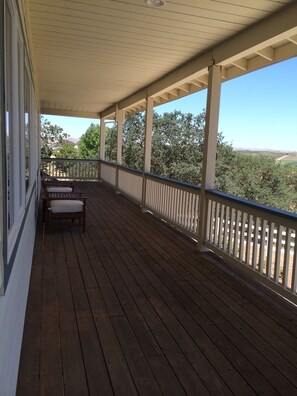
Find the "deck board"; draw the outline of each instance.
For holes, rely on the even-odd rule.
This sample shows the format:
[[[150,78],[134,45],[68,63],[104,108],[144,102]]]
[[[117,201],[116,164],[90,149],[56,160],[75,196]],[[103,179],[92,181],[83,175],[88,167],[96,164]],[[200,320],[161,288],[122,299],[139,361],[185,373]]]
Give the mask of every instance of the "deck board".
[[[143,214],[138,207],[102,183],[80,183],[78,188],[88,195],[86,232],[82,233],[78,228],[55,227],[51,234],[38,222],[17,390],[17,395],[149,395],[229,395],[233,394],[248,395],[297,394],[297,311],[293,307],[289,308],[259,286],[248,282],[245,277],[233,271],[222,261],[209,254],[199,254],[192,243],[148,214]]]

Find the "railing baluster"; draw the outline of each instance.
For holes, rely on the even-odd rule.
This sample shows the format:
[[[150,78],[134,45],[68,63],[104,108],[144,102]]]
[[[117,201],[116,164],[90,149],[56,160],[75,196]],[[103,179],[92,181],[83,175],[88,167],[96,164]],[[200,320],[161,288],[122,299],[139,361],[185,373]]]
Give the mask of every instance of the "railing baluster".
[[[249,215],[248,222],[248,233],[246,251],[246,263],[249,267],[250,266],[252,265],[251,256],[251,249],[253,230],[253,216],[251,215]]]
[[[276,250],[275,257],[274,276],[274,281],[277,283],[279,283],[280,272],[281,266],[281,254],[282,236],[282,231],[283,227],[282,226],[278,226],[277,229],[277,237]]]
[[[269,225],[268,239],[267,250],[267,270],[266,274],[269,279],[272,278],[272,271],[273,259],[272,261],[273,255],[274,236],[275,228],[275,224],[272,222],[270,222]]]
[[[234,218],[234,210],[235,209],[231,208],[230,215],[230,225],[229,232],[228,247],[228,251],[231,256],[233,253],[233,236]]]
[[[259,228],[259,219],[256,215],[254,222],[254,237],[253,248],[253,252],[252,265],[253,269],[257,269],[258,265],[258,246]]]
[[[223,247],[222,247],[224,252],[228,251],[227,250],[228,243],[229,239],[229,230],[230,212],[230,208],[227,204],[225,211],[225,217],[224,228],[223,243]]]
[[[246,228],[247,214],[244,212],[242,212],[241,223],[241,233],[240,237],[239,256],[239,260],[242,262],[244,259],[245,246],[246,236]]]
[[[261,243],[260,244],[259,263],[259,271],[262,275],[263,274],[264,266],[264,258],[266,247],[266,237],[267,221],[263,219],[261,221],[261,231],[260,238]],[[265,270],[266,272],[266,269]]]
[[[219,248],[222,248],[222,237],[224,221],[225,210],[225,206],[223,203],[221,206],[220,216],[219,229],[218,238],[218,242],[217,244]]]
[[[285,246],[284,249],[284,259],[283,276],[282,283],[284,287],[288,288],[288,284],[289,268],[290,261],[291,247],[290,248],[291,234],[292,230],[290,228],[286,228]]]
[[[239,237],[239,230],[240,214],[239,210],[236,210],[235,215],[235,224],[234,241],[234,257],[238,257],[239,255],[238,247]]]
[[[213,201],[209,200],[207,202],[207,211],[206,230],[205,237],[207,241],[211,242],[211,227],[212,219],[211,221],[212,206],[212,202]],[[197,227],[198,229],[198,224]]]

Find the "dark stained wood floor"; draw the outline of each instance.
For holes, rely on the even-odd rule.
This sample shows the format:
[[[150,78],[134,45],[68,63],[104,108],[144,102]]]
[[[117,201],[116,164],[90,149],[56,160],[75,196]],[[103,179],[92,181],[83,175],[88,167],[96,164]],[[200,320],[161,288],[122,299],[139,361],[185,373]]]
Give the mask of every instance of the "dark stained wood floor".
[[[247,283],[236,274],[225,269],[223,262],[217,262],[211,255],[198,253],[194,245],[148,214],[143,214],[136,206],[101,183],[83,183],[78,187],[88,195],[87,226],[84,234],[77,228],[55,228],[53,233],[43,232],[42,223],[38,226],[25,325],[17,392],[19,396],[31,395],[80,395],[206,395],[297,395],[297,311],[279,303],[259,288]]]

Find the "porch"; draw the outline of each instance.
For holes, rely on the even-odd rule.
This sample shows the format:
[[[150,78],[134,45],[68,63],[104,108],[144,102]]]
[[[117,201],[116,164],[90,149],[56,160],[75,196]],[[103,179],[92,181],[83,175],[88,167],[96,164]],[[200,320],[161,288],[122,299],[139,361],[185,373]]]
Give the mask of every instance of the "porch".
[[[103,183],[81,182],[77,188],[88,195],[86,233],[82,233],[77,229],[56,228],[52,234],[45,232],[40,221],[37,232],[26,317],[17,395],[99,395],[165,394],[169,395],[238,394],[281,394],[288,395],[297,393],[297,311],[254,283],[250,283],[240,274],[231,270],[228,265],[210,254],[200,254],[192,242],[169,228],[152,216],[142,213],[138,207]]]

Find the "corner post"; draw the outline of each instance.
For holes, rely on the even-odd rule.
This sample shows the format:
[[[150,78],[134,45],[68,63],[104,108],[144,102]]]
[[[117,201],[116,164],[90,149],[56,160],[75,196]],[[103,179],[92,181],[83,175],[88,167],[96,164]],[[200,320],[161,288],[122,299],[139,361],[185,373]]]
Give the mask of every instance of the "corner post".
[[[217,65],[213,65],[209,67],[208,88],[206,116],[205,132],[203,158],[202,173],[201,189],[199,203],[198,234],[198,240],[197,247],[200,252],[209,250],[204,245],[207,222],[207,210],[206,189],[214,189],[216,160],[218,127],[220,103],[221,83],[222,76],[221,67]]]

